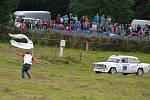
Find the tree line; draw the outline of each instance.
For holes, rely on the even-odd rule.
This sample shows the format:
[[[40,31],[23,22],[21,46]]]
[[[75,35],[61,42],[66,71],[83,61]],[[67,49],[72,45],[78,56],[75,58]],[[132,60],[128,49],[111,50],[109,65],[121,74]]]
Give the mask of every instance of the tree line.
[[[97,13],[99,13],[101,15],[103,14],[107,16],[112,16],[112,17],[116,22],[123,23],[130,23],[130,22],[133,18],[140,19],[150,19],[150,0],[1,0],[0,7],[0,26],[7,24],[10,22],[12,15],[13,12],[17,10],[24,10],[28,11],[33,10],[41,10],[50,11],[52,15],[52,18],[55,18],[56,15],[59,14],[63,15],[71,13],[76,14],[80,17],[84,15],[88,15],[88,16],[92,17]]]

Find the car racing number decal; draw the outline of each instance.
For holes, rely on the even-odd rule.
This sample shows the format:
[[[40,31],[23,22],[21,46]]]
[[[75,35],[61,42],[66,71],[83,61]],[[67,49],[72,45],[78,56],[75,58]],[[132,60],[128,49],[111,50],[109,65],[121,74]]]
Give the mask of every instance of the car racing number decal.
[[[127,70],[127,66],[123,66],[123,71]]]

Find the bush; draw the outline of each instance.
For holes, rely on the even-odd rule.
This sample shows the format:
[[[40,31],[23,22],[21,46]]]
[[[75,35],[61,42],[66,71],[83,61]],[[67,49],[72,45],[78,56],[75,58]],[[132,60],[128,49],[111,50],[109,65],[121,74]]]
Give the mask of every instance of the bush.
[[[22,33],[28,36],[33,40],[34,44],[37,44],[45,46],[58,46],[59,48],[60,40],[63,39],[67,40],[66,47],[69,48],[76,49],[80,49],[85,50],[87,40],[89,43],[89,50],[99,50],[116,51],[120,51],[137,52],[143,52],[150,53],[150,40],[135,39],[117,38],[98,37],[91,37],[79,36],[75,36],[64,33],[54,33],[48,30],[49,31],[37,31],[25,30],[21,30],[21,34]]]

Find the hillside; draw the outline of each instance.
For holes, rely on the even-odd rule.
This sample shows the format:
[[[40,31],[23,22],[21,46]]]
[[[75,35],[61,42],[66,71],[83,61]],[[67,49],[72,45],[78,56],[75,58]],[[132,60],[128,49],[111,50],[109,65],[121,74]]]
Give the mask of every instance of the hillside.
[[[141,77],[134,75],[129,75],[125,76],[121,74],[114,75],[106,74],[94,74],[92,64],[97,61],[103,61],[111,55],[129,55],[136,56],[140,58],[141,62],[150,63],[150,54],[139,53],[133,52],[129,53],[125,52],[111,52],[105,51],[93,52],[89,52],[67,49],[65,49],[64,57],[60,58],[58,56],[59,48],[53,48],[37,46],[36,45],[34,53],[38,61],[32,66],[31,71],[32,79],[27,79],[21,80],[21,69],[22,63],[19,56],[11,52],[12,47],[6,44],[2,45],[0,48],[0,96],[1,100],[149,100],[150,96],[150,72]]]

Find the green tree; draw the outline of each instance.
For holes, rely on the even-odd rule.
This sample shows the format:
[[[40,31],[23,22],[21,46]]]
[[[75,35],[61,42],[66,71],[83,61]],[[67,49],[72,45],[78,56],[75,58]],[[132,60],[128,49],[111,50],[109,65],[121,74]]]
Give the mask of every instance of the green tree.
[[[34,11],[32,10],[36,11],[41,10],[39,11],[43,10],[46,11],[50,11],[52,15],[52,18],[56,18],[54,17],[60,13],[62,15],[66,14],[67,13],[68,13],[69,0],[20,0],[20,3],[17,9],[15,10],[19,10],[24,11],[22,10],[28,11],[26,10],[31,11],[31,10]]]
[[[4,26],[9,24],[7,23],[9,23],[11,19],[12,13],[17,6],[18,2],[18,0],[1,0],[0,7],[0,26]]]
[[[70,7],[69,7],[71,12],[72,12],[79,15],[79,16],[88,15],[95,15],[97,12],[100,13],[101,16],[103,14],[107,16],[112,16],[113,19],[117,22],[126,23],[130,21],[131,21],[132,17],[133,17],[133,13],[132,6],[134,5],[134,1],[132,0],[70,0]]]
[[[134,16],[135,14],[134,18],[141,19],[149,19],[150,21],[150,0],[135,0],[134,9],[135,13]]]

